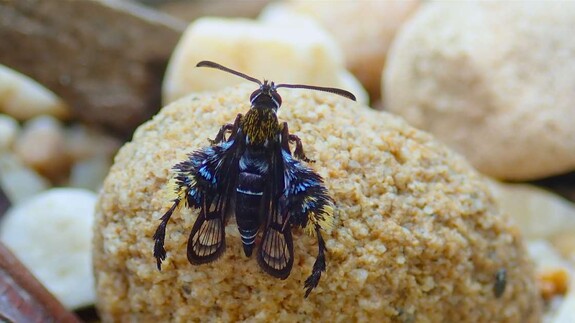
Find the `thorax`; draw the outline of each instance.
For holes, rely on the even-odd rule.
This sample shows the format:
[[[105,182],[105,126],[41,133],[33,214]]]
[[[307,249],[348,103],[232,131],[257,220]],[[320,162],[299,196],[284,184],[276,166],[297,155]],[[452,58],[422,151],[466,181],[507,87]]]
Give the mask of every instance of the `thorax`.
[[[252,107],[243,117],[240,126],[244,135],[246,136],[246,145],[249,147],[259,147],[263,148],[277,137],[279,130],[279,125],[275,111],[273,109],[265,107]]]

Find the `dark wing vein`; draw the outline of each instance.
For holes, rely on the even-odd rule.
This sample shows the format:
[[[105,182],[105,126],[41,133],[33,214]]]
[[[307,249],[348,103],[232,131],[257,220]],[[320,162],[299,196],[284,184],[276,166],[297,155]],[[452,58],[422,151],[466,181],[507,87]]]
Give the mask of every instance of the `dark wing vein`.
[[[223,252],[225,248],[224,219],[223,211],[221,207],[222,203],[218,203],[221,198],[217,198],[216,201],[210,202],[217,205],[212,212],[206,207],[207,203],[204,201],[200,214],[193,227],[188,242],[187,256],[191,264],[201,264],[213,261],[219,257]]]

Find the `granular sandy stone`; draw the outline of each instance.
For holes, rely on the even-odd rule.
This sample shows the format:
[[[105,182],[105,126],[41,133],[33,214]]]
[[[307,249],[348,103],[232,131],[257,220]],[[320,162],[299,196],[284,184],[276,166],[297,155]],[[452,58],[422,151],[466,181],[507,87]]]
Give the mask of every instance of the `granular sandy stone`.
[[[412,17],[397,36],[390,51],[384,76],[386,105],[389,110],[405,117],[410,124],[430,132],[466,157],[481,172],[500,179],[515,180],[527,180],[545,177],[575,170],[575,108],[575,36],[575,3],[547,1],[475,1],[462,1],[457,3],[443,2],[426,3]]]
[[[317,250],[315,239],[298,230],[294,230],[295,264],[287,280],[279,280],[261,272],[255,258],[244,257],[235,221],[230,221],[226,231],[227,251],[217,262],[198,266],[190,265],[186,258],[186,241],[198,211],[187,210],[174,214],[167,228],[166,245],[168,256],[160,273],[156,268],[152,237],[161,216],[171,205],[165,187],[171,166],[186,158],[186,154],[208,144],[207,138],[213,138],[222,124],[232,122],[236,114],[249,109],[248,98],[254,87],[247,85],[211,93],[192,95],[174,102],[137,130],[132,141],[121,149],[100,194],[96,215],[94,255],[99,311],[104,321],[158,322],[163,321],[279,321],[464,322],[536,322],[540,320],[540,306],[532,267],[517,229],[500,213],[483,180],[466,162],[427,134],[410,127],[400,119],[333,95],[302,90],[282,90],[283,103],[278,117],[289,123],[290,131],[300,136],[309,157],[317,161],[310,165],[325,178],[326,184],[337,204],[337,217],[333,230],[325,235],[328,251],[327,272],[308,299],[304,299],[303,282],[310,273]],[[495,275],[500,268],[507,269],[507,286],[500,299],[494,296]]]

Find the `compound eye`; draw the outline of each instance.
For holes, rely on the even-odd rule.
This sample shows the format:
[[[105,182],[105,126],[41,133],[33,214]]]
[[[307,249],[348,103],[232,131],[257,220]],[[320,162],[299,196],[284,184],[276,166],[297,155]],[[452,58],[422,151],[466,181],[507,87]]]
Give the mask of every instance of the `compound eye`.
[[[256,98],[262,93],[261,89],[257,89],[259,90],[255,90],[250,96],[250,103],[253,103],[255,99]]]
[[[281,106],[282,102],[281,96],[276,92],[272,92],[272,97],[273,101],[277,104],[277,108],[279,108]]]

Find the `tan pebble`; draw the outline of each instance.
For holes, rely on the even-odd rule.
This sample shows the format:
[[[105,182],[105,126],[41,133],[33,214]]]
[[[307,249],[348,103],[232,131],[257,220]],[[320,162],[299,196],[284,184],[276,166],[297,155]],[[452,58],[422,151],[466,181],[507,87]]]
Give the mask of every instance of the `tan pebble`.
[[[537,273],[537,276],[541,295],[545,300],[549,300],[554,297],[559,296],[563,296],[566,294],[568,287],[570,278],[568,273],[565,268],[547,268]]]
[[[17,120],[9,116],[4,114],[0,114],[0,152],[7,150],[11,148],[20,130],[20,126]]]
[[[69,117],[69,111],[65,103],[54,94],[30,78],[11,69],[3,65],[0,65],[0,111],[9,115],[19,120],[25,120],[42,115],[51,115],[61,119],[65,119]]]
[[[89,159],[86,159],[75,162],[71,168],[69,183],[70,187],[85,188],[94,191],[99,191],[104,179],[108,172],[111,165],[111,158],[104,156],[96,156]]]
[[[532,185],[522,184],[511,184],[492,181],[490,187],[493,193],[503,211],[510,215],[517,224],[527,239],[549,239],[561,233],[572,233],[575,237],[575,205],[571,202],[555,194]]]
[[[384,79],[386,106],[391,112],[399,114],[416,127],[427,130],[468,158],[473,165],[482,172],[499,179],[518,180],[536,179],[575,170],[575,90],[575,39],[574,35],[575,2],[531,1],[517,2],[463,1],[456,3],[438,1],[425,3],[404,26],[394,42],[389,54]]]
[[[549,240],[554,246],[563,256],[572,261],[575,266],[575,228],[570,228],[570,230],[564,230],[553,235]]]
[[[116,153],[123,143],[120,140],[100,131],[81,124],[76,124],[66,129],[66,146],[67,152],[72,162],[76,162],[97,157],[103,157],[111,159]]]
[[[383,70],[388,50],[396,33],[403,23],[419,6],[419,1],[308,1],[294,0],[287,2],[284,10],[291,10],[314,17],[333,36],[344,52],[347,67],[359,80],[369,93],[371,102],[376,102],[380,100],[381,92],[381,74]]]
[[[323,86],[342,87],[354,93],[360,102],[367,102],[367,94],[359,82],[346,70],[341,51],[327,32],[311,19],[303,16],[297,19],[268,22],[248,19],[202,18],[195,21],[189,26],[175,49],[166,72],[163,87],[163,99],[166,104],[191,93],[219,89],[247,81],[224,73],[215,73],[209,70],[194,67],[199,61],[210,60],[247,74],[260,80],[264,78],[277,83],[296,83]]]
[[[69,164],[69,159],[66,150],[66,142],[65,133],[62,125],[59,121],[52,117],[46,116],[40,116],[25,123],[22,133],[17,139],[14,146],[14,150],[17,156],[21,159],[23,163],[39,172],[52,180],[58,180],[65,176],[68,170]]]

